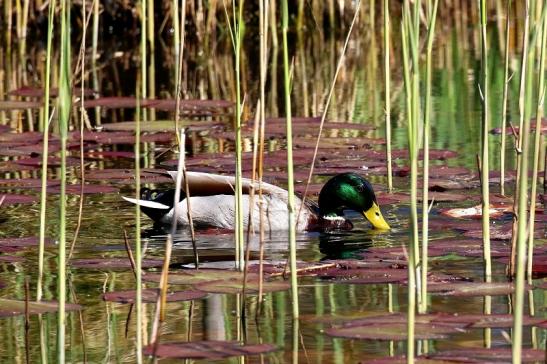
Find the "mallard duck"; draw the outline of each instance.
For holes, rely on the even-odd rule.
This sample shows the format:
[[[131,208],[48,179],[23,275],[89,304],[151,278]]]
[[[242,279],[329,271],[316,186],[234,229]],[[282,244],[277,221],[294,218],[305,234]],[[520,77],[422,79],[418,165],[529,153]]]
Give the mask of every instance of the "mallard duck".
[[[352,223],[344,217],[343,209],[353,210],[360,213],[377,229],[385,230],[390,228],[381,213],[371,184],[365,178],[353,173],[343,173],[332,177],[323,187],[320,192],[318,204],[308,201],[302,206],[302,200],[296,199],[296,212],[298,216],[297,231],[330,230],[337,229],[348,230],[353,227]],[[208,228],[233,229],[235,217],[234,177],[198,172],[187,172],[191,210],[195,228]],[[263,198],[263,222],[265,231],[286,230],[288,219],[287,200],[288,192],[282,188],[262,182]],[[141,211],[157,223],[171,224],[174,213],[173,205],[175,194],[175,189],[162,191],[143,189],[140,200],[124,197],[124,199],[141,207]],[[244,227],[248,227],[251,179],[242,178],[243,194],[242,205],[244,213]],[[186,194],[182,190],[176,222],[181,225],[188,225]],[[258,229],[260,221],[259,197],[255,195],[253,202],[252,220],[254,228]],[[166,172],[175,180],[178,172]]]

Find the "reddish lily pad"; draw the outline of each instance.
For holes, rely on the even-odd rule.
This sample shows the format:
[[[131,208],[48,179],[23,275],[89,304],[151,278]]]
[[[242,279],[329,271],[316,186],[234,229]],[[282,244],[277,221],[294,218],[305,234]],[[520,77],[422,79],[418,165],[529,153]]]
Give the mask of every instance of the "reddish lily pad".
[[[472,328],[509,328],[513,326],[513,315],[507,314],[494,314],[490,315],[478,314],[471,314],[459,313],[461,314],[445,315],[441,316],[438,320],[434,320],[434,322],[451,323],[458,323],[467,324]],[[528,326],[540,326],[544,327],[547,323],[547,319],[539,317],[523,316],[523,325]]]
[[[43,104],[42,102],[34,101],[28,101],[6,100],[1,100],[0,103],[0,110],[16,110],[33,109],[37,109],[42,108]]]
[[[201,269],[197,270],[193,269],[185,269],[187,270],[178,271],[170,273],[168,280],[169,284],[179,284],[183,285],[190,284],[196,284],[228,279],[241,280],[243,279],[243,273],[235,270],[215,269]],[[151,273],[142,278],[147,281],[156,282],[160,281],[161,274]]]
[[[12,133],[4,133],[0,134],[0,142],[2,146],[13,146],[15,145],[6,143],[19,143],[19,145],[27,145],[39,142],[41,142],[43,138],[43,134],[38,132],[24,132],[20,133],[14,132]]]
[[[376,323],[359,326],[353,326],[333,328],[326,329],[325,332],[331,336],[353,339],[378,340],[396,340],[401,341],[407,339],[407,323]],[[459,326],[428,323],[415,323],[415,339],[441,339],[445,338],[450,334],[465,332],[463,328]]]
[[[83,103],[85,108],[89,108],[100,107],[113,109],[136,108],[137,106],[137,99],[134,97],[114,96],[112,97],[101,97],[94,99],[87,100]],[[140,107],[150,107],[157,103],[157,100],[144,99],[140,99]]]
[[[7,94],[14,96],[27,97],[44,98],[44,89],[42,88],[32,87],[28,86],[24,86],[17,89],[12,90]],[[58,88],[51,88],[50,91],[50,97],[57,97],[58,93]],[[93,96],[95,93],[92,89],[84,89],[84,96]],[[72,91],[73,95],[81,95],[82,89],[75,87]]]
[[[204,297],[208,294],[201,291],[189,290],[184,291],[167,292],[166,297],[166,302],[175,302],[199,299]],[[103,295],[103,300],[108,301],[122,303],[135,303],[136,292],[134,289],[129,291],[108,292]],[[156,288],[151,288],[142,290],[142,301],[148,303],[156,303],[160,291]]]
[[[24,315],[26,311],[25,306],[26,304],[24,300],[15,300],[0,298],[0,317],[7,317],[19,315]],[[30,301],[28,304],[28,310],[29,314],[40,314],[53,312],[57,312],[59,306],[57,302],[47,302],[43,301],[39,302]],[[65,309],[68,311],[74,311],[82,309],[81,305],[65,303]]]
[[[0,255],[0,263],[18,263],[24,261],[26,260],[22,257],[18,256],[4,255]],[[2,287],[2,283],[0,281],[0,288]],[[0,249],[1,251],[1,247]]]
[[[31,204],[37,201],[37,197],[27,195],[7,194],[0,194],[0,198],[4,198],[3,199],[2,205],[25,204]]]
[[[205,113],[213,111],[216,109],[226,109],[230,108],[234,106],[233,102],[227,100],[213,99],[180,99],[179,103],[181,111],[185,112],[189,111],[196,112],[205,112]],[[157,101],[154,107],[159,110],[172,111],[176,109],[176,99],[162,99]]]
[[[36,158],[29,158],[19,159],[13,162],[21,165],[32,166],[38,167],[42,165],[42,160],[41,156]],[[48,157],[47,163],[49,167],[57,167],[61,166],[61,158],[57,157]],[[80,164],[80,160],[76,158],[67,157],[66,160],[66,166],[76,166]]]
[[[512,359],[512,352],[511,348],[466,348],[464,349],[458,349],[442,351],[428,355],[429,358],[437,360],[446,360],[450,362],[473,363],[496,363],[505,362],[510,363]],[[545,356],[545,350],[522,348],[521,363],[540,362],[544,362]]]
[[[93,184],[85,184],[83,192],[85,194],[103,194],[114,193],[118,192],[118,189],[112,186],[101,185]],[[76,184],[74,185],[66,185],[66,194],[81,194],[81,184]],[[53,193],[56,194],[60,193],[61,186],[54,186],[47,189],[49,193]]]
[[[463,283],[453,283],[434,285],[428,285],[428,291],[431,292],[444,295],[457,296],[493,296],[510,294],[514,292],[514,284],[503,282],[490,283],[482,282],[467,282]],[[530,289],[529,285],[526,289]]]
[[[135,172],[131,169],[103,169],[101,170],[92,170],[86,171],[86,180],[91,181],[110,181],[108,183],[133,184],[135,180]],[[156,171],[154,172],[145,170],[141,172],[141,183],[155,183],[172,182],[172,178],[160,172],[162,171]]]
[[[338,269],[330,269],[325,272],[320,274],[321,277],[328,278],[335,278],[337,282],[353,284],[373,284],[384,283],[401,282],[406,280],[408,273],[406,269],[392,269],[388,268],[386,269],[372,268],[350,269]]]
[[[39,237],[14,237],[12,238],[4,238],[0,239],[0,247],[7,247],[22,248],[38,246],[39,244]],[[45,246],[50,246],[54,245],[54,240],[46,237],[45,242]]]
[[[128,258],[89,258],[87,259],[73,259],[70,263],[73,267],[85,269],[102,269],[106,270],[115,269],[131,269],[131,264]],[[163,265],[163,260],[148,259],[144,259],[142,262],[142,267],[145,268],[159,267]]]
[[[206,292],[215,293],[235,294],[239,294],[243,292],[243,279],[226,279],[224,280],[219,280],[210,282],[206,282],[194,285],[195,288]],[[264,281],[262,284],[262,292],[274,292],[288,290],[291,284],[287,281]],[[259,280],[257,275],[252,276],[248,274],[245,289],[246,294],[258,294],[259,290]]]
[[[196,342],[166,343],[155,345],[150,345],[144,348],[143,353],[146,355],[153,355],[164,358],[181,358],[196,359],[217,360],[234,356],[243,356],[265,354],[276,350],[276,346],[269,344],[263,344],[245,345],[235,341],[198,341]]]
[[[35,166],[28,166],[17,164],[12,161],[6,161],[4,162],[0,162],[0,172],[9,173],[11,173],[19,171],[27,171],[39,169]]]

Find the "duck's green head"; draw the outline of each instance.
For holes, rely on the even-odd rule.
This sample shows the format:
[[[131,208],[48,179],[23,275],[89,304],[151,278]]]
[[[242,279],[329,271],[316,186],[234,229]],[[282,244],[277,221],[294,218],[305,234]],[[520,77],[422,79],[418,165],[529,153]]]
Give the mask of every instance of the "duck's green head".
[[[357,174],[351,173],[343,173],[332,178],[325,184],[320,193],[319,198],[319,208],[321,217],[327,217],[343,216],[343,209],[350,209],[362,213],[365,218],[377,229],[390,229],[390,227],[384,219],[378,206],[372,186],[369,182]]]

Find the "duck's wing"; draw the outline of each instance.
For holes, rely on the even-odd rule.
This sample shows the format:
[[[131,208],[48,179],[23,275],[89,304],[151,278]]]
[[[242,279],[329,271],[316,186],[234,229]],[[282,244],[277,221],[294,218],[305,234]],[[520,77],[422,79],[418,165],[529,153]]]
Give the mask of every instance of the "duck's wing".
[[[129,202],[142,207],[145,207],[153,209],[158,209],[163,210],[170,209],[171,207],[161,203],[153,201],[140,199],[136,199],[123,196],[122,197],[123,199]]]
[[[235,191],[235,177],[231,176],[226,176],[201,172],[186,172],[189,190],[191,196],[207,196],[224,194],[229,195],[233,195]],[[261,183],[263,193],[277,196],[286,199],[287,195],[287,191],[282,188],[263,182]],[[243,193],[248,194],[253,183],[251,179],[246,178],[242,178],[242,183]],[[167,173],[176,181],[177,175],[177,171],[168,171]],[[185,182],[183,176],[182,188],[185,189]],[[254,185],[258,189],[258,184],[256,181]]]

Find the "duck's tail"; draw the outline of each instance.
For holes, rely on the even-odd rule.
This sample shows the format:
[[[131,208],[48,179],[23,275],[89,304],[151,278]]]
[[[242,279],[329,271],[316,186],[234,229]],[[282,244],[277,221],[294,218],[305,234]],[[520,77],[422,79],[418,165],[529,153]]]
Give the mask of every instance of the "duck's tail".
[[[165,215],[170,211],[174,204],[175,190],[160,191],[158,190],[151,190],[147,188],[143,188],[141,194],[141,199],[137,199],[126,197],[122,197],[127,201],[136,205],[140,206],[142,212],[144,213],[156,222],[161,222]],[[186,197],[185,193],[181,191],[180,201]]]

